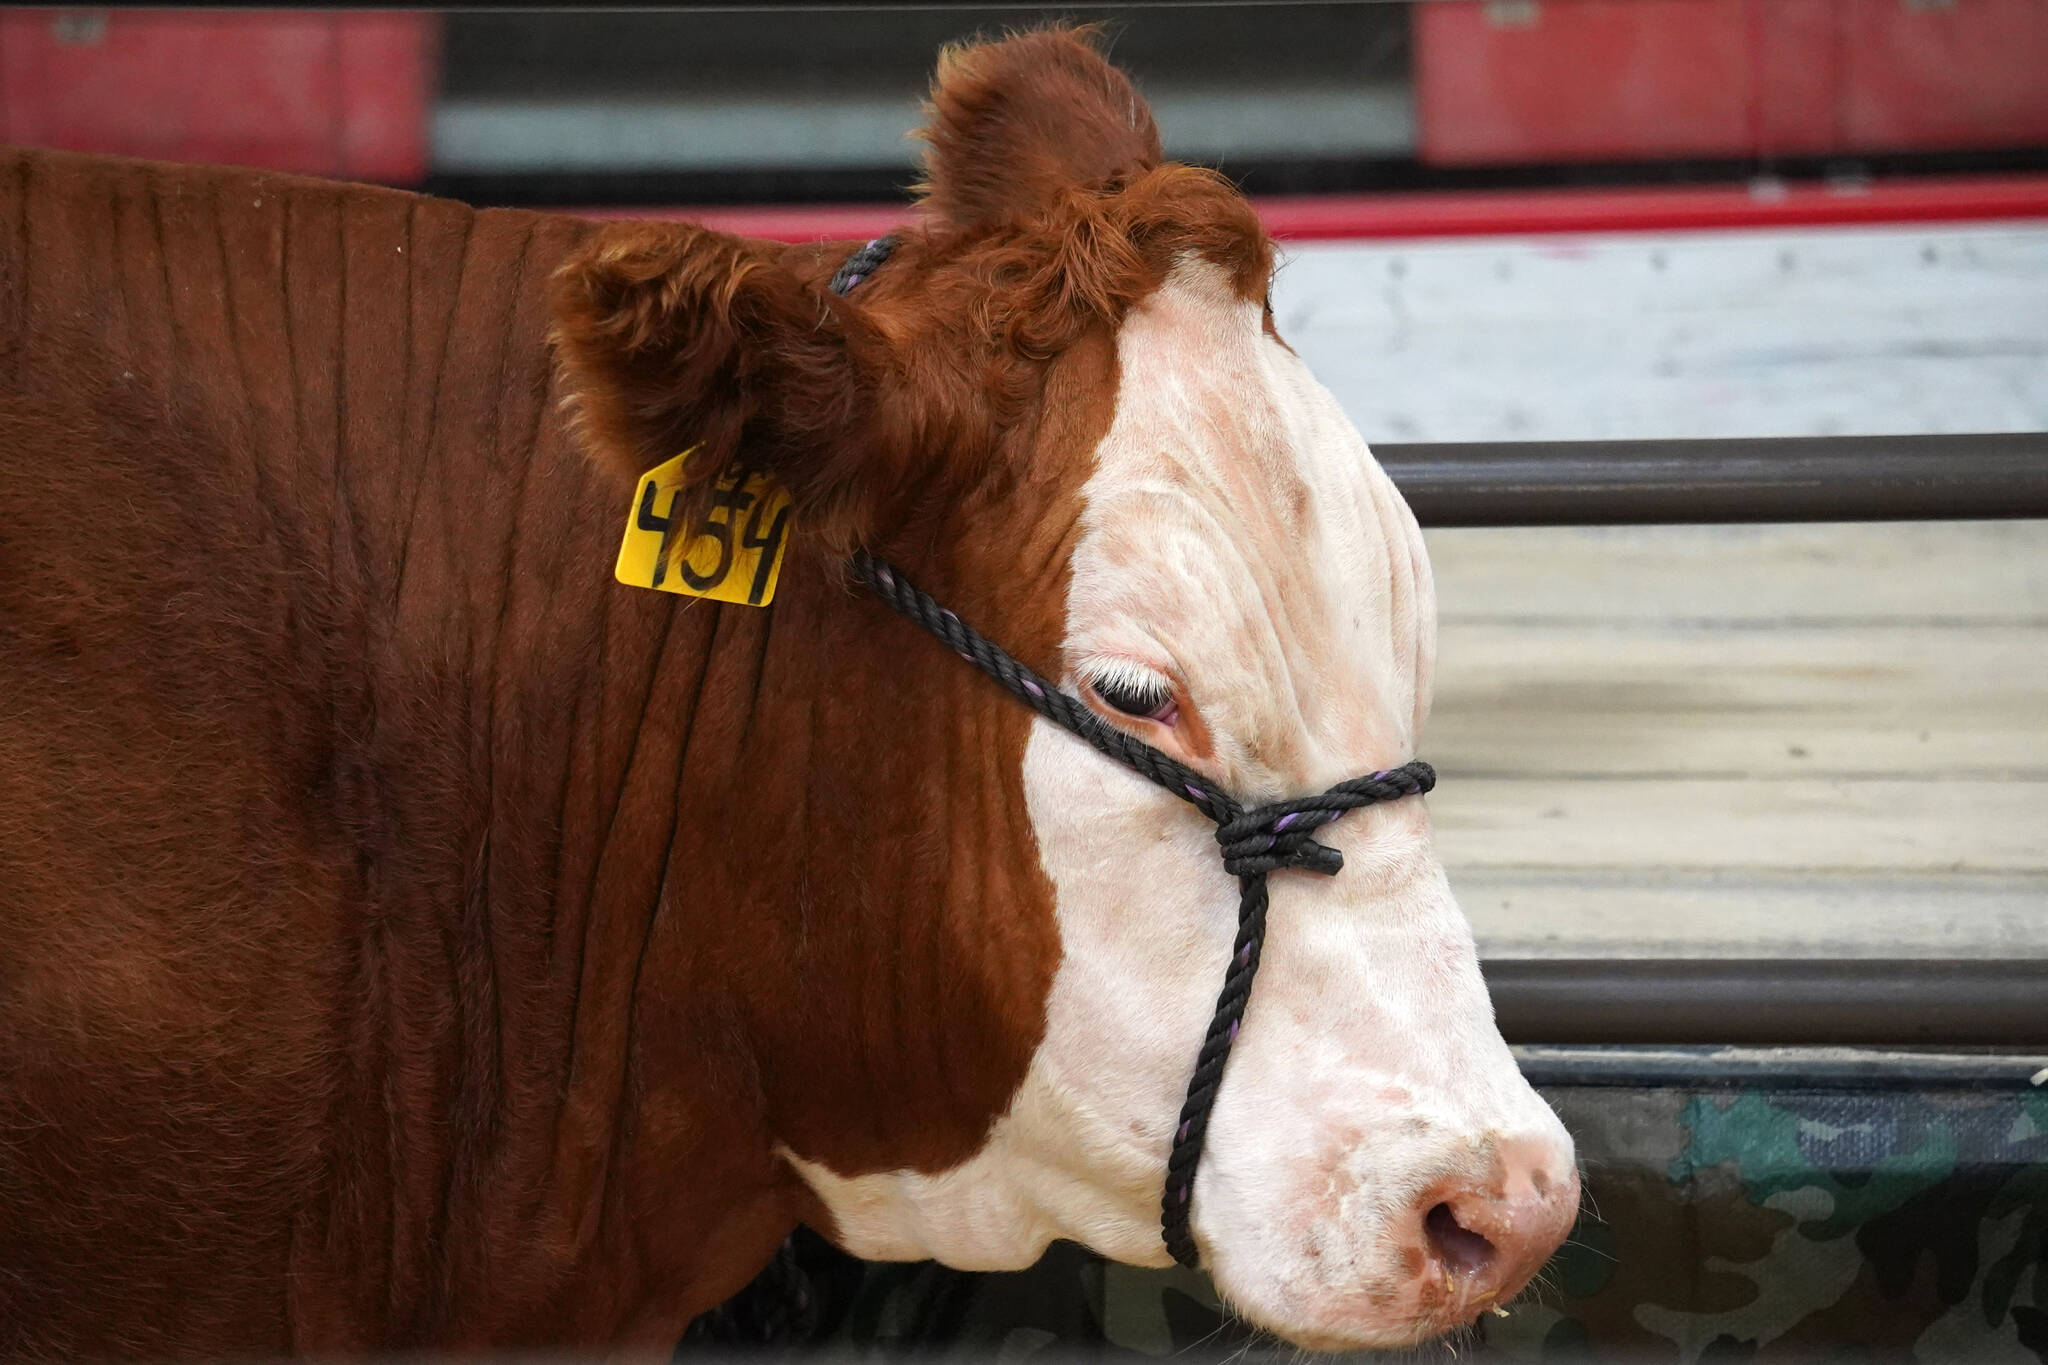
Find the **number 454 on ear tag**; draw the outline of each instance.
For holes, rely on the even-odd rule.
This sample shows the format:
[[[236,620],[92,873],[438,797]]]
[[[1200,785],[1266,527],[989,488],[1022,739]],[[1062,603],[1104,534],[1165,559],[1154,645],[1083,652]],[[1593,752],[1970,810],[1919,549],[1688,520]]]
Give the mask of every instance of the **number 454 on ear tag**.
[[[772,602],[786,545],[790,507],[789,493],[763,474],[721,476],[714,487],[707,517],[692,533],[677,508],[684,464],[696,447],[646,472],[638,482],[615,569],[617,580],[628,585],[737,604],[765,606]]]

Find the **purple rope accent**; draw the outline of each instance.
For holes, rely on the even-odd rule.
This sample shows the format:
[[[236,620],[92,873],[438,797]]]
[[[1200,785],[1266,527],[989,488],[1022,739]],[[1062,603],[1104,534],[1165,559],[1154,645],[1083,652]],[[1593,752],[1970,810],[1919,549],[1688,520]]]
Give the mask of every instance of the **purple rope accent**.
[[[894,236],[886,236],[868,242],[850,255],[835,274],[829,286],[833,293],[844,296],[872,275],[892,254],[897,244]]]

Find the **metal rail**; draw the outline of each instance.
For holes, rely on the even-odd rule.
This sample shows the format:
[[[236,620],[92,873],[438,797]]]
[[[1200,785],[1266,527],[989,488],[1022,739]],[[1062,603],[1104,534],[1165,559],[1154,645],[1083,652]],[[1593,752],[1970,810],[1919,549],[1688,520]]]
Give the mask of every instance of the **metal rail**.
[[[1470,526],[2048,518],[2048,434],[1380,446],[1375,452],[1426,526]],[[1657,959],[1501,960],[1483,964],[1502,1029],[1510,1041],[1534,1044],[1613,1044],[2048,1047],[2048,960]]]
[[[1534,1044],[1925,1046],[2048,1049],[2048,959],[1998,960],[1874,959],[1531,959],[1488,960],[1482,964],[1502,1031],[1510,1042]]]
[[[1762,1090],[1833,1091],[1860,1093],[1938,1089],[2028,1093],[2037,1090],[2035,1079],[2048,1057],[2027,1051],[1821,1046],[1517,1045],[1512,1050],[1523,1076],[1538,1087],[1603,1087],[1750,1088]]]
[[[1374,452],[1425,526],[1484,526],[2048,518],[2048,433],[1970,435],[1377,445]]]

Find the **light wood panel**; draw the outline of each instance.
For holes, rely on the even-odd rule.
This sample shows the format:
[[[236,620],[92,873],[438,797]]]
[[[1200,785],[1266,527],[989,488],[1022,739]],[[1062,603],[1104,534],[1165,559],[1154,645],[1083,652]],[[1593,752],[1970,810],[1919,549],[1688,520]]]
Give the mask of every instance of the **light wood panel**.
[[[1487,955],[2048,955],[2048,525],[2038,523],[1486,530],[1431,533],[1443,619],[1435,712],[1423,749],[1444,775],[1431,803],[1441,852]]]
[[[1999,625],[1672,626],[1622,623],[1484,625],[1452,621],[1442,631],[1437,699],[1426,747],[1432,762],[1448,773],[1499,776],[1643,775],[1798,778],[1927,773],[2036,780],[2048,777],[2048,628]]]
[[[2048,620],[2048,521],[1811,525],[1488,528],[1439,529],[1425,532],[1437,584],[1440,619],[1446,623],[1550,622],[1741,623],[1797,632],[1810,623],[2019,623],[2038,626]]]
[[[1992,959],[2048,956],[2048,874],[1916,874],[1896,869],[1775,872],[1731,867],[1623,869],[1516,867],[1454,868],[1452,884],[1488,957],[1710,956],[1723,957],[1866,957],[1931,956]]]
[[[1937,781],[1724,778],[1623,780],[1576,778],[1543,781],[1523,778],[1445,780],[1431,805],[1442,856],[1453,870],[1514,867],[1545,868],[1823,871],[1935,873],[2048,871],[2048,781],[1953,780]]]

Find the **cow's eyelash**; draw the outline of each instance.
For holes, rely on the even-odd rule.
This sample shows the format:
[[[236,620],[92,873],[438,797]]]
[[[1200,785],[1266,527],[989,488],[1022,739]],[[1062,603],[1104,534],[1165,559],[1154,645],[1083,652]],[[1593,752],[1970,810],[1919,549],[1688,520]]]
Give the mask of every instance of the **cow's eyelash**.
[[[1156,670],[1130,660],[1112,657],[1091,659],[1079,668],[1081,680],[1105,706],[1124,715],[1171,724],[1177,708],[1172,683]]]

